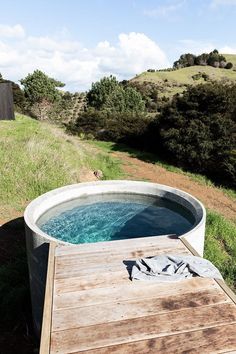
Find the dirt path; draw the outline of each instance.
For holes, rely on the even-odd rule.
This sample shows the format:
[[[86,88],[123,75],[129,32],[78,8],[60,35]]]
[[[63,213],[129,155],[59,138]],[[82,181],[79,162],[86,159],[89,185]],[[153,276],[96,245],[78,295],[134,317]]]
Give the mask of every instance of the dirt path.
[[[144,180],[157,183],[164,184],[181,189],[191,194],[200,200],[207,208],[215,210],[226,217],[236,221],[236,203],[230,198],[225,195],[221,190],[214,187],[206,186],[194,181],[189,177],[184,175],[168,171],[160,166],[150,163],[145,162],[134,157],[130,157],[127,153],[121,152],[115,152],[111,154],[122,161],[124,172],[127,174],[129,179],[138,180]]]

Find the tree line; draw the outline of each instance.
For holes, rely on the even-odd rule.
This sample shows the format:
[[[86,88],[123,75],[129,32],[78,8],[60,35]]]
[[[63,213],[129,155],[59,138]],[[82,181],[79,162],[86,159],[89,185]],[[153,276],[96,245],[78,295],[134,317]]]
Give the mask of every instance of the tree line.
[[[178,60],[174,62],[173,67],[174,69],[178,69],[192,66],[196,65],[207,66],[211,66],[217,68],[233,69],[233,65],[231,62],[227,62],[226,58],[215,49],[212,52],[208,53],[203,53],[197,56],[193,54],[189,53],[185,54],[182,54]]]

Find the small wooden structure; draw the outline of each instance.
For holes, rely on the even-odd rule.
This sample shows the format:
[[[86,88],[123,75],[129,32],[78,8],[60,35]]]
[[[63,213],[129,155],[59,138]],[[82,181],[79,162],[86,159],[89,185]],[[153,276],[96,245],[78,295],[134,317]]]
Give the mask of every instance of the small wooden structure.
[[[12,90],[12,84],[9,82],[3,82],[5,83],[0,83],[0,120],[13,120],[15,119],[14,112],[13,93]]]
[[[172,353],[236,353],[236,298],[234,294],[223,282],[199,277],[187,279],[174,283],[159,283],[144,281],[130,281],[127,269],[132,261],[141,257],[152,256],[160,254],[196,254],[189,244],[178,239],[166,236],[150,237],[92,244],[57,247],[52,243],[50,247],[40,352],[40,354],[55,354],[78,353],[95,354]]]

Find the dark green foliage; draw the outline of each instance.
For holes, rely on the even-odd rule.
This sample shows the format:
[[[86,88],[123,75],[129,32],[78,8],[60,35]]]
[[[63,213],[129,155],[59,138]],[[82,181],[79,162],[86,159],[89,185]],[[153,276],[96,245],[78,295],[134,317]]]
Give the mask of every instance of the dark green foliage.
[[[92,108],[91,108],[86,111],[81,113],[80,114],[74,123],[67,125],[67,130],[68,130],[73,133],[79,134],[82,133],[86,135],[91,134],[95,136],[99,136],[103,131],[105,126],[105,113],[99,111]]]
[[[204,72],[198,72],[198,73],[192,76],[193,81],[194,80],[198,80],[202,78],[205,80],[203,81],[208,81],[209,79],[209,75]]]
[[[26,107],[26,101],[24,93],[20,88],[19,85],[13,82],[12,83],[13,98],[14,102],[14,109],[19,113],[25,113]]]
[[[233,64],[230,62],[229,62],[225,65],[225,69],[232,69],[233,68]]]
[[[141,113],[121,112],[98,111],[93,109],[90,109],[85,112],[80,114],[76,121],[74,125],[67,126],[68,130],[74,133],[80,134],[84,134],[87,138],[91,135],[95,138],[101,140],[111,140],[117,142],[125,142],[132,145],[137,145],[139,140],[143,139],[144,133],[149,125],[150,119],[149,119]]]
[[[101,111],[102,110],[108,112],[116,112],[120,113],[127,112],[140,112],[144,111],[145,105],[139,92],[125,83],[125,82],[119,84],[115,77],[111,76],[109,77],[105,77],[98,82],[92,84],[92,88],[87,95],[88,107],[91,107]]]
[[[188,88],[186,92],[181,96],[176,96],[163,110],[161,115],[158,119],[160,141],[165,150],[179,165],[199,172],[206,173],[221,180],[227,181],[235,185],[236,181],[236,161],[235,157],[236,143],[235,135],[236,125],[236,85],[222,85],[222,83],[212,83]]]
[[[194,80],[198,80],[202,78],[202,75],[199,71],[199,73],[192,75],[192,79]]]
[[[207,75],[204,71],[202,74],[202,79],[203,77],[204,81],[208,81],[210,79],[208,73]]]
[[[201,55],[197,56],[193,54],[187,53],[189,54],[182,54],[179,59],[179,60],[175,61],[173,65],[173,68],[177,69],[191,66],[196,65],[201,65],[205,66],[207,65],[212,66],[217,68],[219,67],[228,69],[233,67],[227,67],[227,65],[232,63],[226,63],[226,60],[224,56],[220,54],[219,53],[217,49],[216,49],[209,53],[202,53]],[[194,78],[197,79],[199,78]]]
[[[87,97],[88,105],[98,110],[101,110],[106,102],[109,96],[119,85],[118,81],[115,77],[111,75],[110,77],[105,77],[103,78],[99,81],[92,84],[92,88],[88,91]]]
[[[133,81],[135,82],[131,82],[128,84],[141,94],[142,98],[145,103],[146,110],[149,112],[156,112],[160,105],[161,105],[161,101],[158,99],[158,95],[160,91],[160,87],[157,84],[149,82],[141,82]]]
[[[53,102],[60,99],[60,94],[57,88],[65,86],[63,83],[47,76],[46,74],[39,70],[35,70],[32,74],[28,74],[25,78],[20,80],[20,82],[24,87],[25,96],[29,101],[32,104],[41,102],[45,100],[49,102]]]
[[[174,68],[180,68],[192,66],[194,65],[196,56],[192,54],[188,53],[186,54],[182,54],[179,59],[180,60],[175,61],[173,65]]]
[[[24,87],[24,91],[26,99],[27,107],[27,112],[33,117],[40,120],[63,121],[68,114],[68,110],[72,105],[72,95],[68,92],[62,92],[58,90],[59,87],[63,87],[65,85],[63,83],[47,76],[46,74],[39,70],[35,70],[32,74],[28,74],[25,79],[19,80]]]

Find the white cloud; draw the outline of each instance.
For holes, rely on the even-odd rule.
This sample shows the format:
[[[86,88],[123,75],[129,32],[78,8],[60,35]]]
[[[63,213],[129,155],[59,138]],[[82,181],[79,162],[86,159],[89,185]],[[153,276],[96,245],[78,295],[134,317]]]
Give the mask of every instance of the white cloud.
[[[187,0],[182,0],[184,1],[177,1],[176,3],[159,6],[158,6],[155,8],[150,10],[146,10],[144,11],[144,15],[151,17],[168,17],[172,14],[176,12],[178,10],[182,8],[186,1]]]
[[[25,32],[23,27],[20,25],[19,24],[12,26],[0,24],[0,39],[5,38],[21,38],[25,36]]]
[[[111,45],[108,41],[99,42],[94,48],[86,48],[78,41],[74,41],[57,37],[35,37],[26,35],[16,40],[0,39],[0,72],[7,78],[16,81],[24,77],[30,72],[36,69],[42,70],[49,75],[66,83],[66,89],[73,90],[84,90],[89,88],[91,83],[106,75],[114,74],[120,80],[129,78],[149,68],[153,68],[157,69],[169,66],[169,64],[165,54],[158,45],[144,34],[132,32],[128,34],[123,33],[119,35],[118,41],[115,45]],[[24,29],[20,26],[22,29],[24,34]]]

